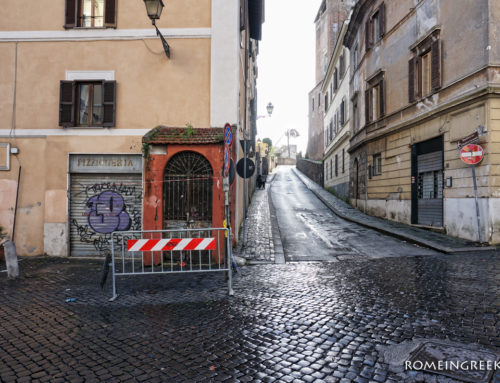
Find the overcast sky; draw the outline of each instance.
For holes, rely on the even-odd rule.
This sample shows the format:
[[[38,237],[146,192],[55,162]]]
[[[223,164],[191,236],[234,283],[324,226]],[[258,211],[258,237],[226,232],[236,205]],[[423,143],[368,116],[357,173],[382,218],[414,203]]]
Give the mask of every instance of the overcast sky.
[[[307,146],[308,111],[308,93],[315,85],[315,32],[314,19],[322,0],[266,0],[265,19],[262,38],[259,49],[257,86],[258,92],[258,116],[267,116],[266,108],[267,102],[272,102],[274,106],[274,111],[271,118],[258,118],[257,125],[259,138],[270,137],[275,145],[279,140],[278,147],[286,143],[286,139],[283,135],[287,129],[293,128],[300,132],[300,137],[290,141],[298,146],[298,150],[305,154]]]

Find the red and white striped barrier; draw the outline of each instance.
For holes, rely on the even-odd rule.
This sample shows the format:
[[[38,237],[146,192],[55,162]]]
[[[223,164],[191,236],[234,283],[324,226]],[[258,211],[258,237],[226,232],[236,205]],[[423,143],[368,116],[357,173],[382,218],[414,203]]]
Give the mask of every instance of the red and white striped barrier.
[[[127,251],[135,252],[140,251],[171,251],[194,250],[216,250],[216,243],[215,238],[171,238],[169,239],[149,239],[127,240]]]

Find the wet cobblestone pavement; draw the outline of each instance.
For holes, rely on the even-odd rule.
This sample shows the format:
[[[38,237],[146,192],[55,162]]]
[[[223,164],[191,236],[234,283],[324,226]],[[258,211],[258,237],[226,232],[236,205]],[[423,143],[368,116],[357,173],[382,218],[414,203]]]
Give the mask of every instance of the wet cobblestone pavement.
[[[106,302],[111,295],[109,280],[103,292],[98,287],[100,261],[49,259],[25,259],[21,260],[22,276],[18,281],[7,281],[5,274],[0,274],[0,381],[5,382],[307,382],[453,382],[448,378],[427,373],[405,372],[402,366],[389,365],[382,358],[381,347],[421,338],[445,339],[466,344],[475,343],[497,353],[500,347],[500,315],[499,254],[479,254],[347,260],[330,263],[297,263],[243,267],[234,279],[235,297],[227,297],[224,274],[121,278],[118,283],[120,298],[114,302]],[[77,298],[74,302],[65,303],[67,297]]]
[[[284,263],[283,252],[281,241],[279,237],[279,231],[277,222],[273,222],[272,206],[269,194],[269,190],[276,175],[271,173],[266,184],[266,189],[256,189],[252,196],[245,223],[245,234],[244,239],[242,233],[238,246],[235,250],[235,255],[242,257],[251,262],[258,263]]]

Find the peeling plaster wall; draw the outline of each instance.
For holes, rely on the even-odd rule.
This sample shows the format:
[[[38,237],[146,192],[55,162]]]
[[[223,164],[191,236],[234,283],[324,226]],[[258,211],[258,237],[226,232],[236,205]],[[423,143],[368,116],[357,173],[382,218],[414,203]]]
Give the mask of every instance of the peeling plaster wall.
[[[390,220],[401,222],[408,224],[410,223],[411,215],[411,205],[410,201],[406,200],[388,200],[368,199],[366,206],[366,213],[371,215],[376,216]]]
[[[12,233],[12,229],[14,218],[14,209],[16,196],[17,182],[16,180],[0,179],[0,226],[2,229],[2,233],[6,234],[10,237]]]
[[[447,234],[453,236],[475,241],[478,241],[478,228],[475,202],[473,198],[444,198],[444,224]],[[481,230],[483,241],[491,241],[493,232],[491,225],[490,210],[491,203],[489,198],[481,198],[478,200],[481,217]],[[500,199],[494,199],[493,205],[498,206]],[[495,231],[498,237],[498,225]]]

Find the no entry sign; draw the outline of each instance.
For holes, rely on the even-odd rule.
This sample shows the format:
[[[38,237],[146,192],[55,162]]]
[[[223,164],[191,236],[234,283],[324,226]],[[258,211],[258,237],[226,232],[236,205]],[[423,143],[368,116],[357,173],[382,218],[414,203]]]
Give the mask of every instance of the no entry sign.
[[[481,146],[480,145],[472,144],[468,144],[463,147],[460,151],[460,156],[462,161],[467,164],[473,165],[477,164],[482,160],[483,156],[483,150]]]

